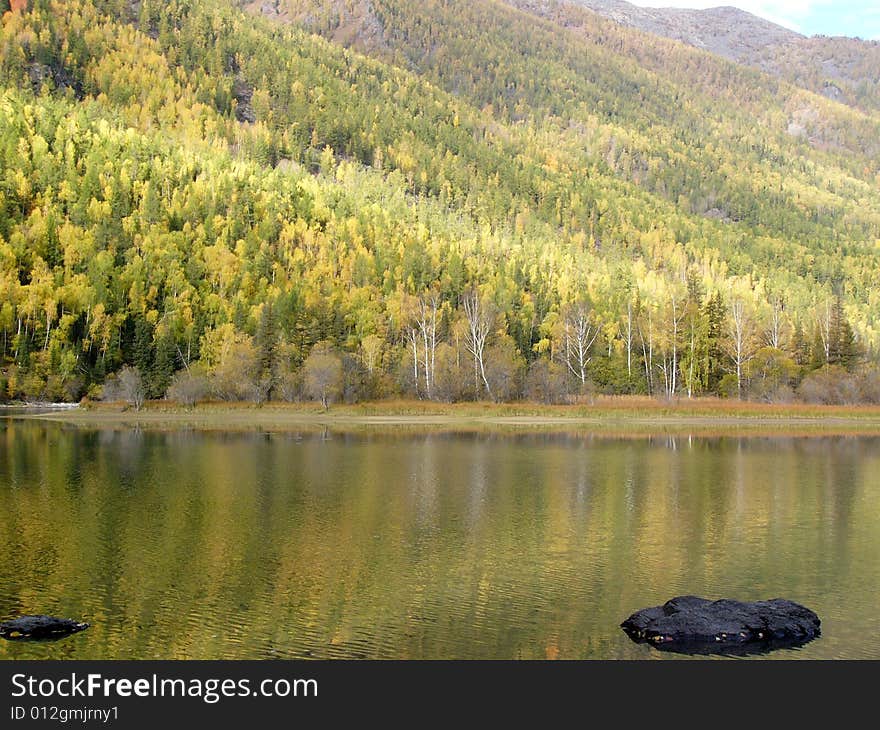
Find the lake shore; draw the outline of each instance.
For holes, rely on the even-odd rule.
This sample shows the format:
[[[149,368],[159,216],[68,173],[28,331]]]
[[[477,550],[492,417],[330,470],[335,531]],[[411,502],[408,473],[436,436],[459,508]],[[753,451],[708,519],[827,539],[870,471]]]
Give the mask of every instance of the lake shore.
[[[473,403],[449,404],[415,401],[385,401],[333,406],[327,411],[315,404],[249,404],[207,403],[188,409],[163,401],[148,402],[139,412],[122,404],[89,403],[73,409],[28,412],[26,407],[15,417],[93,428],[122,428],[277,431],[376,429],[476,430],[527,429],[628,433],[649,432],[761,432],[794,434],[839,433],[880,433],[880,406],[819,406],[799,404],[774,405],[703,399],[669,402],[640,397],[597,398],[592,404],[564,405]]]

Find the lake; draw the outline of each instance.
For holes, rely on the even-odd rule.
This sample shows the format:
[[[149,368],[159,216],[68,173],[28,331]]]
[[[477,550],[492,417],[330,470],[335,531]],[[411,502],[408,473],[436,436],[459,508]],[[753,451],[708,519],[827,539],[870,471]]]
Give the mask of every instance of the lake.
[[[684,593],[749,600],[782,596],[804,603],[821,615],[823,636],[800,649],[775,652],[768,658],[880,658],[880,438],[862,436],[759,437],[633,436],[527,431],[435,432],[306,430],[286,433],[87,429],[40,421],[0,419],[0,620],[27,613],[50,613],[92,622],[87,632],[52,643],[0,642],[0,658],[139,659],[338,658],[665,659],[678,657],[630,642],[618,624],[633,611]]]

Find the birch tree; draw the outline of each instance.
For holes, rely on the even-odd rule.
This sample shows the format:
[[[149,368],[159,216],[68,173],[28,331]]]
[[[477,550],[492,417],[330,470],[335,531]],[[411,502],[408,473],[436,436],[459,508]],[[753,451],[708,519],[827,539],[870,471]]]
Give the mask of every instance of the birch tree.
[[[831,359],[832,337],[832,302],[828,297],[816,307],[816,325],[822,345],[824,360],[823,364],[828,364]]]
[[[654,308],[650,301],[640,306],[637,320],[637,328],[641,345],[643,363],[647,390],[649,395],[654,395],[654,346],[655,342],[654,331]]]
[[[680,361],[680,369],[683,382],[688,398],[692,398],[697,392],[706,386],[709,368],[708,341],[708,321],[702,310],[698,292],[692,291],[685,305],[683,340],[683,351]]]
[[[583,301],[569,305],[564,311],[562,321],[563,343],[563,358],[568,369],[580,382],[582,387],[586,387],[587,377],[587,366],[591,360],[590,349],[595,342],[601,329],[595,318],[592,309]]]
[[[437,340],[438,317],[442,304],[440,296],[437,292],[428,292],[419,298],[416,311],[416,321],[421,337],[423,349],[423,367],[425,387],[425,393],[429,399],[433,397]]]
[[[754,352],[754,319],[744,299],[740,296],[732,296],[730,305],[728,351],[737,380],[737,391],[738,399],[742,400],[744,369]]]
[[[638,301],[634,302],[632,296],[627,296],[626,309],[623,318],[623,322],[621,330],[626,353],[627,369],[628,378],[631,380],[632,376],[632,357],[636,328],[636,320],[638,313]]]
[[[768,298],[769,312],[767,316],[766,328],[764,334],[764,340],[766,345],[777,350],[783,350],[785,341],[788,339],[790,328],[786,312],[786,303],[784,297],[778,294],[771,293]]]
[[[657,366],[663,376],[664,392],[667,398],[671,398],[678,390],[679,383],[678,379],[680,352],[680,342],[683,320],[687,310],[682,293],[676,288],[670,288],[667,294],[664,311],[662,336],[659,341],[661,358]]]
[[[362,361],[369,375],[373,376],[381,361],[383,346],[384,348],[384,339],[375,334],[371,334],[362,339],[360,347]]]
[[[495,317],[494,307],[489,303],[481,299],[479,293],[473,288],[463,296],[462,305],[467,320],[468,328],[466,333],[465,346],[474,359],[474,368],[475,390],[479,393],[481,380],[488,397],[492,399],[492,393],[486,373],[485,360],[485,350],[487,341],[494,325]]]

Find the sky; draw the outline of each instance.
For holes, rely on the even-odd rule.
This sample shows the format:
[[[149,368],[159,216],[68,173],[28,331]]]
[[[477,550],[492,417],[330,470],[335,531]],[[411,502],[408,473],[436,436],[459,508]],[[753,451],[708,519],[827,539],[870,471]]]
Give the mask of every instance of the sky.
[[[682,0],[628,0],[634,4],[645,7],[675,7],[704,8],[731,5],[765,18],[806,35],[841,35],[880,40],[880,1],[875,0]]]

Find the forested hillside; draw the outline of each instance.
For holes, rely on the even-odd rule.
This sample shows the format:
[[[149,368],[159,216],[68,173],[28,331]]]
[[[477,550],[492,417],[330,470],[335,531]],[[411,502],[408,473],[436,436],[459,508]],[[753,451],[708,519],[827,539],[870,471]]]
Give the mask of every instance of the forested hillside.
[[[402,394],[446,400],[531,398],[555,402],[593,391],[689,396],[707,393],[772,400],[849,401],[880,398],[880,385],[872,366],[880,339],[880,119],[695,49],[599,20],[597,34],[564,28],[497,1],[227,3],[220,0],[71,0],[34,0],[3,15],[0,46],[0,395],[9,399],[77,399],[87,394],[141,401],[144,397],[353,400]]]
[[[545,17],[552,17],[569,27],[595,23],[581,8],[586,7],[619,23],[686,43],[772,74],[811,91],[859,108],[877,111],[880,107],[880,42],[856,38],[820,36],[807,37],[732,7],[724,6],[704,10],[642,7],[620,0],[508,0],[513,4]]]

